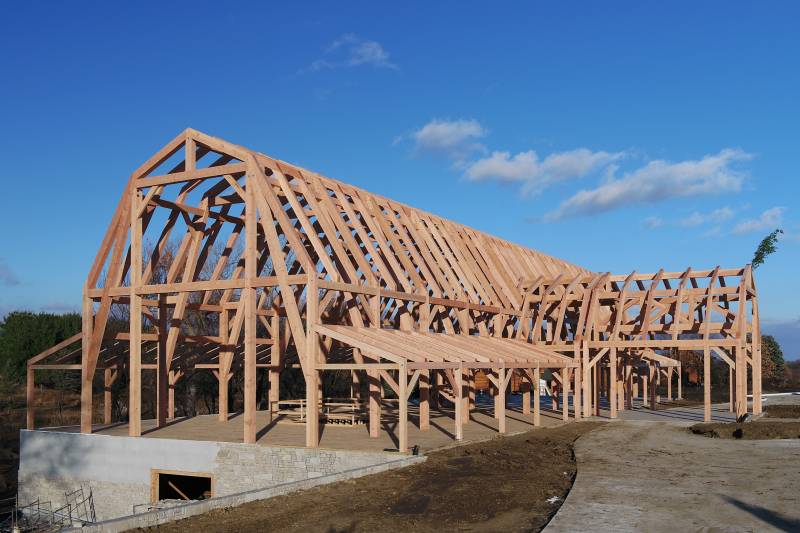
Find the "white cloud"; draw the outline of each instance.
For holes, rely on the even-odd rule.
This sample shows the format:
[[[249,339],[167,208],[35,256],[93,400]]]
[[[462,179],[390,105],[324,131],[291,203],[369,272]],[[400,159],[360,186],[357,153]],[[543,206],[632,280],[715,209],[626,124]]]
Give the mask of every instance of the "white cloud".
[[[744,180],[744,175],[733,168],[734,163],[751,159],[750,155],[740,150],[725,149],[717,154],[706,156],[700,160],[671,163],[661,160],[652,161],[620,178],[611,177],[595,189],[581,190],[565,201],[555,210],[545,215],[545,220],[552,221],[570,217],[596,214],[634,205],[652,204],[675,198],[738,192]]]
[[[352,33],[348,33],[341,36],[324,48],[324,57],[316,60],[299,71],[300,74],[325,70],[330,70],[342,67],[371,66],[377,68],[384,68],[394,70],[399,70],[398,66],[390,60],[390,55],[378,41],[365,40]]]
[[[680,221],[679,225],[686,227],[696,226],[710,223],[713,224],[717,224],[723,222],[732,218],[734,214],[734,210],[728,207],[723,207],[707,213],[694,212],[688,217]]]
[[[5,259],[0,257],[0,285],[7,286],[14,286],[19,285],[20,281],[16,274],[7,264]]]
[[[434,119],[427,123],[420,129],[412,133],[411,137],[415,143],[416,149],[429,152],[442,154],[456,161],[462,160],[477,151],[484,151],[484,146],[477,141],[488,133],[476,119],[463,119],[451,121]]]
[[[735,226],[732,231],[733,234],[743,234],[763,230],[772,230],[777,229],[783,224],[783,215],[786,211],[786,207],[774,207],[765,211],[757,218],[744,220]]]
[[[585,148],[573,150],[554,153],[540,160],[536,152],[532,150],[514,155],[506,151],[495,151],[490,156],[472,163],[467,169],[465,175],[470,181],[485,181],[492,180],[509,183],[521,183],[523,194],[537,193],[555,183],[585,176],[607,167],[624,156],[623,152],[611,153],[603,151],[595,152]]]
[[[643,224],[646,228],[650,229],[654,229],[663,226],[664,222],[660,217],[652,216],[644,219]]]

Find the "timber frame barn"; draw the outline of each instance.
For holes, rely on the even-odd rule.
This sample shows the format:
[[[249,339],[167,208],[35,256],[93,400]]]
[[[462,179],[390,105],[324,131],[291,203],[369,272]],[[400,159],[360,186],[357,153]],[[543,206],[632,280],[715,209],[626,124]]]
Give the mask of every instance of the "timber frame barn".
[[[305,445],[318,447],[320,415],[325,403],[320,373],[336,370],[350,372],[354,400],[363,405],[370,436],[378,437],[385,386],[398,398],[398,450],[407,451],[408,399],[418,388],[420,429],[427,429],[430,406],[452,405],[455,439],[460,439],[475,403],[474,374],[480,370],[491,380],[500,433],[505,431],[505,394],[513,375],[523,383],[523,413],[529,414],[533,395],[533,425],[539,425],[540,374],[552,370],[554,392],[560,396],[564,420],[570,417],[569,391],[574,419],[598,415],[603,394],[612,418],[630,407],[635,379],[652,390],[665,377],[669,388],[680,371],[677,350],[702,352],[706,377],[710,375],[711,357],[722,359],[731,369],[731,408],[739,414],[761,411],[761,349],[756,290],[751,267],[619,275],[596,273],[188,128],[132,173],[91,268],[83,291],[82,332],[28,361],[28,428],[34,425],[35,371],[51,369],[81,370],[81,432],[93,431],[93,382],[101,374],[105,393],[104,424],[111,423],[110,386],[124,368],[129,378],[128,435],[141,436],[142,372],[157,372],[157,426],[174,417],[174,385],[191,369],[209,369],[219,380],[220,420],[228,420],[228,383],[233,372],[244,373],[243,442],[256,443],[256,375],[263,370],[269,375],[268,411],[278,403],[280,372],[299,367],[305,380]],[[113,306],[126,310],[130,331],[110,331],[109,319]],[[195,334],[185,324],[190,313],[215,329]],[[705,419],[711,420],[710,381],[705,378]]]

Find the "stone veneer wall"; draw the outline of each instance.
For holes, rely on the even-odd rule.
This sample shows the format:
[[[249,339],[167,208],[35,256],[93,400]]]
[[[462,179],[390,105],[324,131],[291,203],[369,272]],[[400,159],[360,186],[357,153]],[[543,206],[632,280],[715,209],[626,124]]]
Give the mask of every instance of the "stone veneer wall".
[[[253,445],[207,441],[182,440],[23,430],[21,436],[19,479],[19,495],[21,504],[35,500],[50,501],[55,509],[64,504],[64,494],[83,486],[92,488],[97,520],[106,520],[132,514],[135,506],[150,503],[151,473],[152,469],[205,473],[211,474],[215,480],[215,496],[224,496],[316,478],[396,461],[404,456],[395,453],[367,452]]]

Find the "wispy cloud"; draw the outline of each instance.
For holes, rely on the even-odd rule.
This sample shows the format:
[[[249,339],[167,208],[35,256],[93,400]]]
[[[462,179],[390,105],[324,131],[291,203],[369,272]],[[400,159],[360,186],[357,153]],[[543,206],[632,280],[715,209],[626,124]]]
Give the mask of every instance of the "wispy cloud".
[[[20,284],[20,281],[16,274],[9,266],[4,258],[0,257],[0,285],[5,286],[15,286]]]
[[[734,216],[734,210],[729,207],[724,207],[704,213],[696,211],[686,218],[679,221],[679,226],[689,227],[707,224],[718,224],[726,221],[730,219]]]
[[[662,218],[655,216],[651,216],[644,219],[642,223],[646,228],[650,229],[654,229],[660,227],[664,225],[664,221]]]
[[[348,33],[341,36],[325,47],[323,51],[323,57],[316,59],[306,67],[300,70],[299,73],[310,73],[346,67],[368,66],[393,70],[399,70],[399,66],[391,61],[388,51],[377,41],[363,39],[352,33]]]
[[[675,163],[659,160],[652,161],[620,178],[611,177],[596,188],[581,190],[566,200],[556,209],[545,216],[545,220],[553,221],[571,217],[597,214],[628,206],[660,203],[673,198],[723,194],[740,191],[744,180],[744,174],[733,167],[738,162],[751,159],[751,155],[741,150],[733,149],[725,149],[717,154],[706,156],[699,160],[692,160]]]
[[[475,153],[485,151],[485,147],[479,140],[487,135],[488,131],[475,119],[442,120],[438,119],[433,119],[422,127],[408,135],[414,142],[415,150],[444,156],[456,162],[461,161],[471,156]],[[395,142],[401,141],[406,137],[400,136]]]
[[[757,231],[778,229],[783,223],[783,218],[786,208],[778,206],[763,211],[759,217],[745,220],[739,223],[733,228],[732,233],[738,235]]]
[[[495,151],[490,156],[474,162],[466,169],[465,176],[472,181],[487,181],[491,180],[508,183],[520,183],[522,194],[527,195],[539,192],[556,183],[589,175],[608,168],[616,161],[624,156],[623,152],[611,153],[603,151],[595,152],[585,148],[579,148],[574,150],[552,153],[541,160],[535,151],[531,150],[513,155],[506,151]]]

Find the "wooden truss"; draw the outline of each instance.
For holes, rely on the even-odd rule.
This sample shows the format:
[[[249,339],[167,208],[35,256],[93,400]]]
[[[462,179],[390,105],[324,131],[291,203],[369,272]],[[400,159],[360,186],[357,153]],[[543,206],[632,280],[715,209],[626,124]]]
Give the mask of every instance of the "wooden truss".
[[[172,388],[190,369],[211,369],[220,381],[220,420],[227,420],[227,385],[233,371],[244,374],[244,442],[256,442],[256,371],[264,368],[270,376],[270,405],[277,400],[278,374],[287,367],[301,368],[306,383],[306,406],[320,404],[320,371],[351,370],[354,384],[367,381],[371,436],[378,436],[382,383],[388,384],[400,398],[400,450],[406,450],[407,399],[415,387],[420,388],[420,425],[427,425],[429,387],[454,403],[457,437],[472,408],[474,369],[486,369],[504,409],[505,390],[513,372],[526,378],[534,390],[537,422],[539,370],[553,368],[565,394],[573,380],[577,406],[582,392],[585,417],[590,413],[591,370],[602,366],[618,377],[635,361],[663,369],[676,366],[663,350],[674,347],[704,349],[728,360],[737,374],[737,410],[746,409],[746,364],[753,365],[753,391],[760,390],[760,356],[755,291],[750,268],[620,277],[590,271],[188,128],[132,173],[83,287],[83,332],[29,361],[29,427],[32,423],[33,371],[50,367],[82,370],[81,431],[92,432],[92,386],[97,370],[104,370],[106,392],[122,367],[129,375],[129,432],[141,435],[141,371],[158,372],[158,425],[174,415]],[[319,409],[308,409],[306,445],[317,446]],[[112,332],[110,317],[114,308],[126,311],[128,332]],[[612,395],[617,395],[617,379],[611,379]]]

